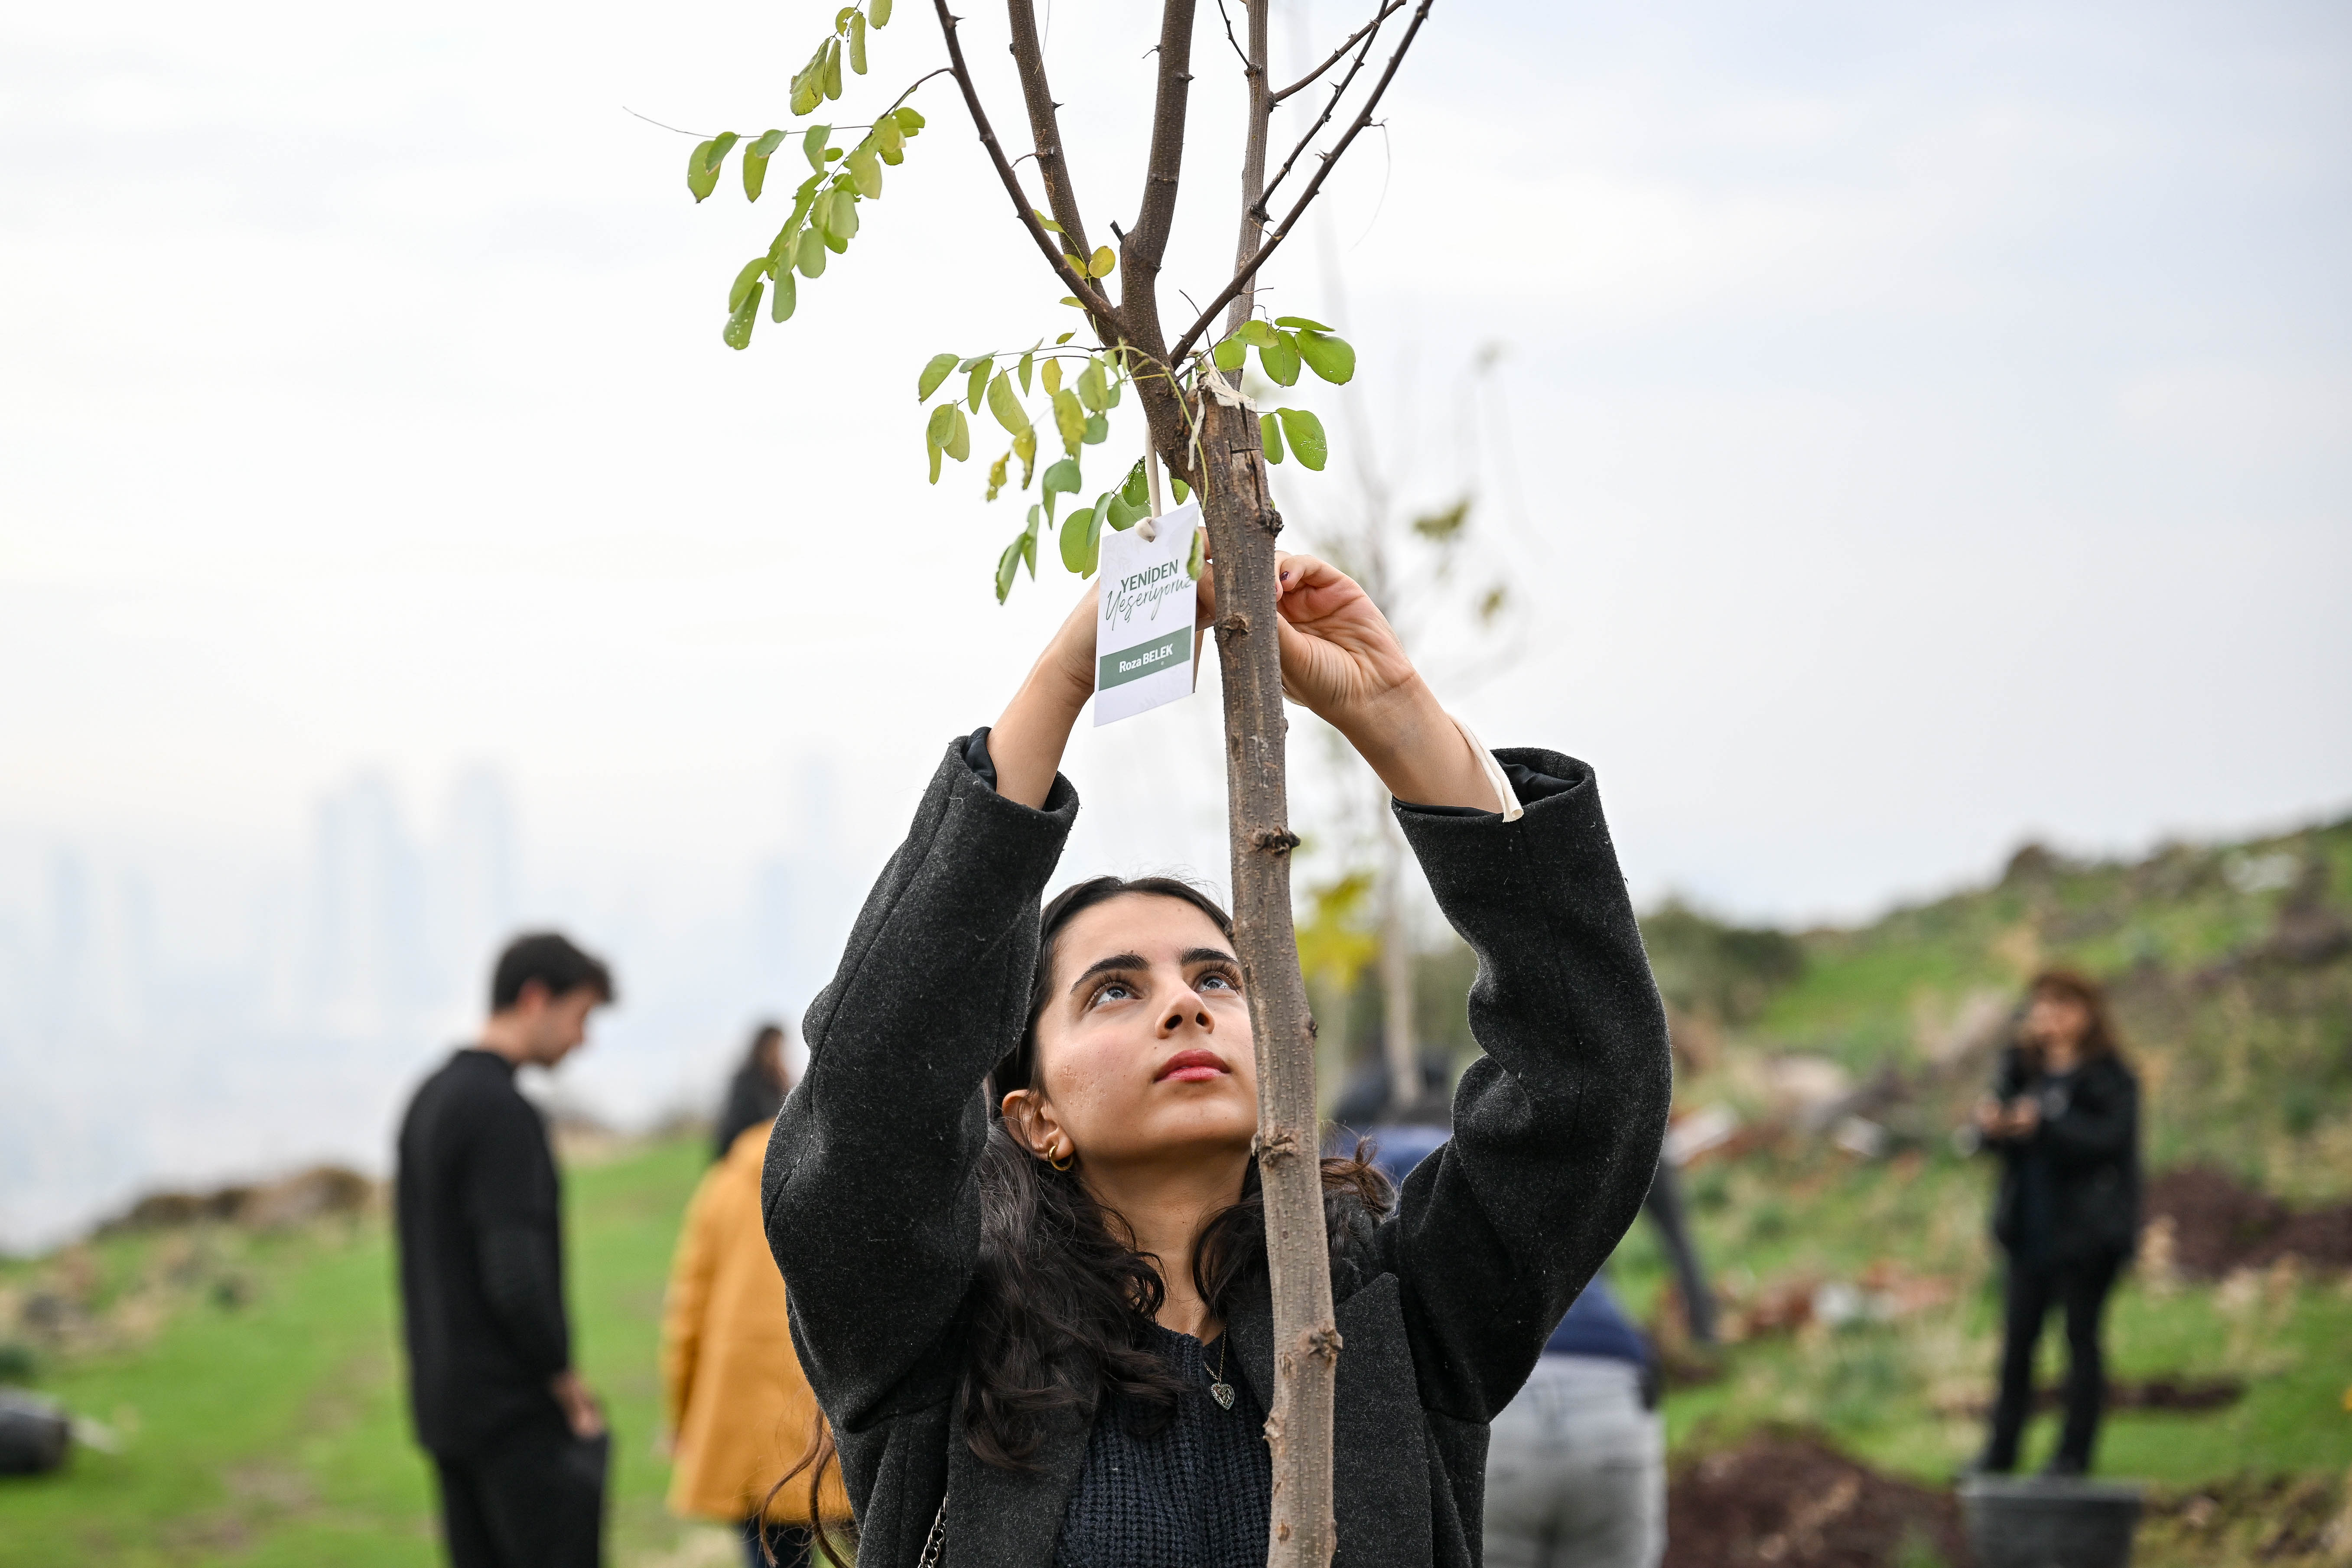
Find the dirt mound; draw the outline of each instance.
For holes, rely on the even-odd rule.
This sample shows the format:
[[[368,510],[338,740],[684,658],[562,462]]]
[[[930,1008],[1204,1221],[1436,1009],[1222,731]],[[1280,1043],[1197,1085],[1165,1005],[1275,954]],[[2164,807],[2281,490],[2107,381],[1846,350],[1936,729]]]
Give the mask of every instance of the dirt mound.
[[[2242,1268],[2263,1268],[2292,1253],[2311,1268],[2328,1269],[2352,1269],[2352,1204],[2301,1212],[2210,1167],[2193,1166],[2168,1172],[2149,1183],[2145,1208],[2149,1226],[2167,1229],[2170,1267],[2190,1278],[2218,1279]]]
[[[100,1226],[98,1234],[179,1228],[208,1222],[229,1223],[263,1230],[299,1225],[325,1215],[364,1213],[378,1199],[378,1185],[360,1173],[341,1167],[321,1165],[263,1184],[233,1185],[208,1192],[166,1191],[147,1194],[122,1215]]]
[[[1953,1568],[1969,1564],[1955,1495],[1877,1475],[1808,1435],[1763,1435],[1677,1468],[1669,1483],[1667,1568],[1733,1568],[1745,1564],[1770,1564],[1774,1568],[1885,1568],[1930,1551]]]

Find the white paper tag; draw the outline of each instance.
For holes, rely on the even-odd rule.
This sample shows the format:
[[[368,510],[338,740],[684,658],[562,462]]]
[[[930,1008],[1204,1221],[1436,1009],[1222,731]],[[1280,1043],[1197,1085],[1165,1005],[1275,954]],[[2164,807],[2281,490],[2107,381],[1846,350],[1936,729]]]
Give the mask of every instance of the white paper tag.
[[[1194,686],[1194,622],[1198,585],[1187,573],[1192,538],[1202,520],[1198,501],[1190,501],[1156,521],[1156,538],[1147,542],[1137,528],[1104,531],[1099,545],[1095,723],[1100,727],[1191,695]]]

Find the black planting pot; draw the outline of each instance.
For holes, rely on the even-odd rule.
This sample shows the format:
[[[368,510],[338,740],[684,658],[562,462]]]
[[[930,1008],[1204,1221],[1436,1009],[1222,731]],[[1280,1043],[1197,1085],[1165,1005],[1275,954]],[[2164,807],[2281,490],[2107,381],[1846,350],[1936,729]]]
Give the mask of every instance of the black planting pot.
[[[1965,1529],[1979,1568],[2126,1568],[2143,1502],[2138,1485],[2068,1479],[1985,1476],[1965,1479],[1959,1490]]]

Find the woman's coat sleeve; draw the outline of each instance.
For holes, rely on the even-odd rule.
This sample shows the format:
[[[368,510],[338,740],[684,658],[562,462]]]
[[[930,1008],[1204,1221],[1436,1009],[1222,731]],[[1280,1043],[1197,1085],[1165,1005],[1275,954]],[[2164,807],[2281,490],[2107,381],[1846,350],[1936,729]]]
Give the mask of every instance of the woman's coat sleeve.
[[[763,1172],[762,1209],[769,1244],[785,1279],[803,1366],[828,1417],[854,1431],[891,1412],[937,1402],[950,1384],[940,1342],[970,1286],[981,1223],[973,1173],[988,1131],[980,1089],[987,1071],[1020,1037],[1037,946],[1040,893],[1055,865],[1077,808],[1075,791],[1058,776],[1041,811],[1002,797],[972,770],[961,742],[951,747],[925,791],[910,830],[864,904],[838,969],[803,1019],[809,1067],[774,1123]]]
[[[1521,1385],[1550,1332],[1636,1215],[1655,1173],[1672,1091],[1664,1017],[1589,767],[1555,752],[1497,751],[1497,758],[1568,786],[1526,803],[1523,816],[1443,815],[1400,806],[1396,814],[1444,911],[1480,962],[1468,1001],[1469,1026],[1486,1054],[1465,1071],[1455,1095],[1452,1141],[1412,1173],[1381,1238],[1400,1280],[1425,1406],[1463,1420],[1489,1420]]]

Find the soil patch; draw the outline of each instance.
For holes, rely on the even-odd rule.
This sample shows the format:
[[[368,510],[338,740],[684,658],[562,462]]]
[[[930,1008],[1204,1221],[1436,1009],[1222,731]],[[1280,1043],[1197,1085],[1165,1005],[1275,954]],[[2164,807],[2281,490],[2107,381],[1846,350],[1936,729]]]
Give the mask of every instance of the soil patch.
[[[2262,1268],[2292,1253],[2314,1269],[2352,1269],[2352,1204],[2301,1212],[2210,1167],[2193,1166],[2168,1172],[2149,1182],[2145,1207],[2149,1226],[2168,1228],[2171,1267],[2190,1278],[2219,1279],[2242,1268]]]
[[[1931,1552],[1953,1568],[1969,1565],[1956,1495],[1882,1476],[1806,1434],[1760,1435],[1675,1469],[1669,1483],[1667,1568],[1730,1568],[1749,1563],[1784,1568],[1885,1568]]]

